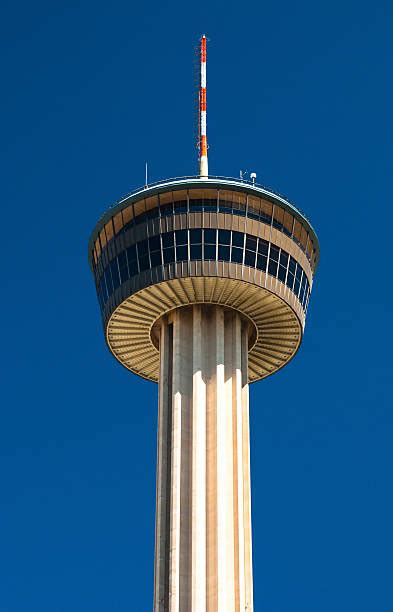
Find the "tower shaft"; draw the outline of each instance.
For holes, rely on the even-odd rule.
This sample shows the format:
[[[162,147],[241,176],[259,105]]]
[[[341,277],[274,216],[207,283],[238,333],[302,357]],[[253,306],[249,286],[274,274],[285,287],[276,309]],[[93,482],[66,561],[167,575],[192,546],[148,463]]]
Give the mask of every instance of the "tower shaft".
[[[238,312],[214,305],[195,305],[177,309],[161,320],[158,443],[155,575],[154,612],[251,612],[253,608],[252,575],[250,471],[249,447],[248,324]]]

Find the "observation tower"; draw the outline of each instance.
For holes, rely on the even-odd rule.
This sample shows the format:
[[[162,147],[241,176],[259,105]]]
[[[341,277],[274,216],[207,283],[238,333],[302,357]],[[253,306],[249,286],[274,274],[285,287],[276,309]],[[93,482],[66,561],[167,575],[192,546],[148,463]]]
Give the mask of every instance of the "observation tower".
[[[102,216],[89,239],[88,257],[96,285],[106,342],[115,359],[132,372],[159,384],[154,605],[154,612],[252,612],[253,606],[249,431],[249,384],[269,376],[290,362],[301,344],[319,250],[318,239],[308,219],[287,200],[252,181],[209,176],[206,128],[206,37],[202,36],[200,49],[199,136],[200,175],[167,180],[147,185],[121,199]]]

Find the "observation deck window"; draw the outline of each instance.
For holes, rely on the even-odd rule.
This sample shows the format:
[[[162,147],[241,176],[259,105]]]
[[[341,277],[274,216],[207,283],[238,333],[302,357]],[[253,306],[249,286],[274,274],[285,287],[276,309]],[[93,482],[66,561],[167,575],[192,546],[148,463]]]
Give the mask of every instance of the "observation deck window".
[[[247,217],[272,226],[294,240],[306,254],[312,266],[315,266],[315,249],[309,234],[304,226],[289,212],[276,203],[274,204],[260,197],[235,191],[211,189],[183,189],[163,193],[140,200],[128,206],[114,216],[110,221],[106,223],[95,243],[93,258],[96,263],[102,251],[115,236],[126,231],[131,227],[145,222],[150,219],[188,213],[203,212],[210,213],[215,212]]]
[[[310,286],[307,277],[300,264],[284,250],[262,239],[236,231],[205,229],[194,229],[190,230],[179,230],[149,237],[136,243],[120,253],[103,269],[101,262],[95,268],[96,282],[101,308],[117,288],[128,279],[148,269],[171,263],[192,260],[217,260],[243,264],[261,270],[278,279],[297,295],[304,309],[306,309],[310,294]]]

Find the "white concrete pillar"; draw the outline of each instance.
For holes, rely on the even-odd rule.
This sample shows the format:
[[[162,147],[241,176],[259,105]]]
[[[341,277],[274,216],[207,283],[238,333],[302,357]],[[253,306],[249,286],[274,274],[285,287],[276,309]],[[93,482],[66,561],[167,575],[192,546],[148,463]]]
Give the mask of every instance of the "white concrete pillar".
[[[197,305],[178,309],[161,321],[157,478],[157,501],[154,612],[253,612],[252,586],[251,511],[250,488],[247,358],[248,350],[248,325],[237,312],[213,305]]]

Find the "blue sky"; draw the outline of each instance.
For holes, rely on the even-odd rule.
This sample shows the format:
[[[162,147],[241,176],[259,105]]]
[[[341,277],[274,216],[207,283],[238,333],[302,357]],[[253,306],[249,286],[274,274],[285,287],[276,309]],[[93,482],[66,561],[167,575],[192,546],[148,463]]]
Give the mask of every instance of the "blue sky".
[[[202,33],[208,34],[208,122],[210,172],[237,177],[240,169],[256,170],[259,181],[288,196],[310,217],[321,241],[321,263],[316,277],[303,346],[288,368],[251,388],[251,415],[255,612],[390,612],[393,608],[391,581],[393,540],[392,439],[393,435],[391,345],[392,288],[388,271],[391,259],[392,85],[391,72],[393,11],[391,2],[209,2],[45,2],[4,2],[0,27],[2,154],[2,321],[0,441],[0,612],[117,612],[152,610],[157,387],[132,375],[115,362],[105,347],[93,282],[87,263],[87,237],[108,204],[144,182],[144,162],[148,159],[150,180],[196,173],[193,115],[193,49]]]

